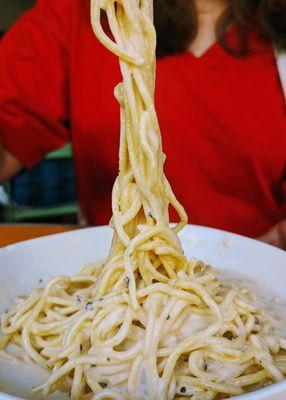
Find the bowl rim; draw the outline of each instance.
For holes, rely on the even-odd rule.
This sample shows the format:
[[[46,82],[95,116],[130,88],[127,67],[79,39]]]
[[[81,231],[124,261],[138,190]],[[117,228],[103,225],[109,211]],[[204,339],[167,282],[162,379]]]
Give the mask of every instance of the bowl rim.
[[[90,231],[90,232],[104,229],[112,232],[115,230],[108,225],[99,225],[97,226],[86,227],[64,232],[56,233],[44,236],[29,239],[5,246],[0,248],[0,254],[9,250],[13,250],[21,247],[22,246],[26,246],[35,242],[43,241],[55,238],[63,237],[67,238],[69,237],[76,236],[83,231],[86,232]],[[249,237],[236,233],[216,228],[201,225],[193,224],[187,224],[179,233],[179,237],[184,234],[186,230],[194,228],[197,231],[210,231],[210,232],[222,235],[228,235],[235,238],[252,244],[261,247],[266,247],[277,253],[286,257],[286,252],[283,250],[273,245],[261,241],[256,238]],[[177,224],[171,222],[169,226],[173,227]],[[0,227],[1,230],[1,224]]]

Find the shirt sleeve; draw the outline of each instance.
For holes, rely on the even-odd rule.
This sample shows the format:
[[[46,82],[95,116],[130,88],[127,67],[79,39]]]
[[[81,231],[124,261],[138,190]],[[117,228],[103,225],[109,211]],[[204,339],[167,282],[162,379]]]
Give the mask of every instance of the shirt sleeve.
[[[5,36],[0,44],[0,135],[4,146],[12,153],[28,168],[40,161],[47,153],[64,145],[69,139],[69,133],[65,123],[69,120],[69,42],[70,30],[68,5],[73,1],[61,0],[39,0],[34,8],[24,15],[20,19]]]

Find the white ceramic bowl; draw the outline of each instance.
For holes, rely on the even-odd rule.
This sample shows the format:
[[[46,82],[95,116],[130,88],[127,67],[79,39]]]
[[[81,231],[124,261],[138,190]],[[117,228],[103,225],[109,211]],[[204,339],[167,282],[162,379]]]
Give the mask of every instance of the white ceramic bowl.
[[[25,242],[4,248],[0,252],[0,313],[11,305],[15,296],[22,294],[27,294],[39,285],[41,279],[43,284],[56,275],[61,274],[73,275],[82,264],[99,260],[106,257],[111,242],[112,232],[109,227],[98,227],[61,234]],[[242,272],[255,279],[265,283],[279,295],[286,298],[285,288],[286,276],[286,252],[250,239],[236,235],[212,229],[188,225],[180,235],[185,252],[188,257],[193,256],[220,269]],[[31,395],[32,387],[42,383],[45,378],[46,374],[34,365],[26,366],[0,361],[0,400],[11,400],[17,398],[38,399],[42,396]],[[285,381],[256,392],[235,398],[239,400],[286,400],[286,381]],[[69,399],[66,395],[58,392],[45,399]]]

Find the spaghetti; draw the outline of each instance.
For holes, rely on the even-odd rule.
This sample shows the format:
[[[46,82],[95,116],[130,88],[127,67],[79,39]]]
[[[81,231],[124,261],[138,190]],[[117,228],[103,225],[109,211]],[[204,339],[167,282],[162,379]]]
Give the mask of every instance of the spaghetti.
[[[283,379],[286,372],[286,340],[275,326],[272,318],[259,308],[252,292],[244,286],[236,287],[220,282],[211,267],[193,259],[189,261],[185,257],[177,234],[187,223],[186,213],[177,200],[163,172],[164,157],[159,126],[154,105],[156,36],[152,20],[152,0],[91,0],[91,16],[94,32],[103,45],[119,57],[123,81],[115,88],[115,95],[121,107],[121,132],[119,158],[119,174],[114,185],[112,201],[114,237],[107,261],[83,267],[75,277],[60,276],[50,281],[46,287],[35,290],[29,297],[16,299],[14,306],[2,317],[1,326],[3,336],[0,342],[0,355],[9,358],[9,344],[15,344],[23,350],[23,357],[51,371],[50,377],[38,390],[46,395],[56,390],[70,392],[72,399],[155,400],[171,399],[216,400],[239,395]],[[169,205],[176,209],[181,222],[172,229],[169,225]],[[101,10],[106,12],[111,35],[106,34],[101,24]]]

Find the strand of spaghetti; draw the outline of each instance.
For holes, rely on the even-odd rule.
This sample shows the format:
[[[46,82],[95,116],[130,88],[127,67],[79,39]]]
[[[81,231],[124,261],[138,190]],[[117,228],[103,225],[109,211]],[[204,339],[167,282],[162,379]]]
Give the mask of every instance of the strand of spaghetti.
[[[92,1],[91,4],[91,17],[92,25],[94,32],[98,38],[100,38],[101,43],[117,56],[127,61],[136,65],[141,65],[143,62],[143,60],[121,49],[105,34],[100,22],[101,18],[101,6],[100,1]]]

